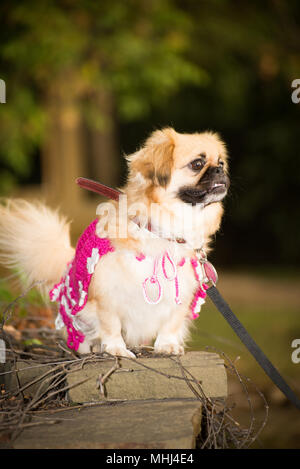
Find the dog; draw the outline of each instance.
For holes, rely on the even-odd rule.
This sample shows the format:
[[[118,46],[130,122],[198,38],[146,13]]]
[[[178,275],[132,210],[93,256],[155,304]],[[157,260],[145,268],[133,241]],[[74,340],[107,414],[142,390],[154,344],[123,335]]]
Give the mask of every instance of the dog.
[[[191,316],[196,318],[205,299],[204,273],[199,259],[209,251],[212,237],[219,229],[223,214],[222,202],[228,191],[229,185],[227,150],[219,135],[210,131],[192,134],[178,133],[172,128],[163,128],[152,133],[138,151],[126,157],[128,164],[128,179],[119,200],[100,204],[97,209],[97,217],[81,236],[75,251],[70,242],[70,224],[57,212],[40,203],[30,203],[20,199],[8,200],[0,209],[0,241],[1,261],[5,266],[19,269],[25,273],[29,283],[41,281],[52,299],[60,306],[55,326],[64,332],[69,347],[83,354],[101,350],[116,356],[134,357],[133,348],[154,342],[154,352],[161,354],[182,354],[191,328]]]

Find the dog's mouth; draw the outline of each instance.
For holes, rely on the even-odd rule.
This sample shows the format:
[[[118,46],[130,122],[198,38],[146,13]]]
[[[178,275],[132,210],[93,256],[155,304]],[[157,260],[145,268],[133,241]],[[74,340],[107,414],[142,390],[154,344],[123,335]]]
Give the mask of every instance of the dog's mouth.
[[[225,196],[227,192],[227,186],[226,182],[215,182],[210,184],[206,187],[186,187],[179,190],[178,196],[183,202],[190,203],[194,205],[197,204],[202,203],[205,205],[222,200]]]

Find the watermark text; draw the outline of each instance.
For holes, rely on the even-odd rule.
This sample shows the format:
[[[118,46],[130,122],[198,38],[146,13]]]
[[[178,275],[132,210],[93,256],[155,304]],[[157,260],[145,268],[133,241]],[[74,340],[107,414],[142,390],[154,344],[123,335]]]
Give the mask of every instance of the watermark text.
[[[154,237],[161,237],[172,240],[180,238],[185,239],[190,238],[192,234],[197,233],[197,237],[198,243],[202,244],[204,239],[203,232],[203,224],[201,210],[201,203],[197,209],[190,204],[174,202],[168,211],[164,206],[157,203],[153,203],[146,205],[141,202],[128,203],[126,193],[119,197],[119,202],[117,206],[110,202],[101,203],[97,208],[97,214],[99,217],[98,228],[98,234],[111,239],[118,238],[127,238],[129,235],[135,238],[149,237],[149,233]]]
[[[0,363],[4,364],[6,361],[6,345],[4,340],[2,339],[0,339]]]
[[[2,79],[0,79],[0,103],[2,104],[6,103],[6,84],[4,80]]]
[[[298,79],[294,79],[291,84],[292,88],[296,88],[295,89],[292,93],[291,97],[292,101],[294,104],[298,104],[300,101],[300,78]]]
[[[291,347],[295,349],[292,353],[291,358],[292,362],[295,364],[299,364],[300,362],[300,339],[294,339],[291,344]]]

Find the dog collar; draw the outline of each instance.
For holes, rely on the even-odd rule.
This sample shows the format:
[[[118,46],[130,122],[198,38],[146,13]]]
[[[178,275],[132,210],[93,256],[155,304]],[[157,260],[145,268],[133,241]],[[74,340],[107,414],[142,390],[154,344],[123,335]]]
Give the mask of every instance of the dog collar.
[[[97,181],[81,177],[76,179],[76,182],[80,187],[99,194],[108,198],[118,201],[120,196],[124,193],[119,190],[109,187]],[[177,242],[179,244],[185,244],[186,240],[180,237],[172,238],[165,237],[158,235],[156,231],[149,220],[147,224],[144,228],[151,233],[163,238],[169,241]],[[135,223],[140,228],[142,228],[140,221],[136,218],[130,220]]]
[[[174,238],[166,237],[162,235],[161,235],[160,231],[155,228],[156,227],[152,225],[151,221],[149,221],[144,225],[146,226],[141,225],[140,221],[137,217],[133,218],[135,219],[129,220],[136,224],[139,228],[147,230],[147,231],[156,236],[160,238],[162,238],[172,242],[176,242],[179,244],[185,244],[186,242],[187,241],[183,238],[178,237]]]

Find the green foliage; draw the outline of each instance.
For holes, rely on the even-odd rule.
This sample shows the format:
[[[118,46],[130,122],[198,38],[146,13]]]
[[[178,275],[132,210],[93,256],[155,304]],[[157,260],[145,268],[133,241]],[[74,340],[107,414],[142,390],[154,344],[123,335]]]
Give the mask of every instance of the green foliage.
[[[43,133],[45,117],[42,108],[35,99],[31,90],[23,87],[18,87],[17,82],[11,90],[11,96],[9,105],[1,107],[1,153],[3,161],[17,173],[21,175],[28,175],[31,169],[29,156],[31,155],[40,143]]]
[[[12,289],[8,287],[7,283],[2,280],[1,279],[0,286],[0,296],[2,304],[2,306],[8,304],[9,304],[14,300],[14,296],[11,290]]]
[[[24,2],[13,1],[0,7],[0,14],[5,26],[0,34],[1,48],[0,61],[3,77],[7,84],[7,105],[0,108],[0,157],[7,169],[24,176],[30,172],[30,157],[43,141],[47,114],[47,97],[51,90],[59,89],[62,83],[67,83],[67,87],[75,89],[76,98],[85,100],[84,108],[88,115],[87,121],[92,125],[103,125],[100,108],[96,109],[93,101],[85,98],[102,87],[113,94],[120,117],[128,121],[145,116],[153,104],[162,104],[185,83],[203,84],[207,78],[202,68],[187,57],[187,52],[191,46],[191,34],[194,27],[190,17],[172,1],[150,1],[132,0],[124,2],[119,0],[98,2],[83,0],[76,2],[42,0],[38,2],[31,0]]]
[[[26,346],[42,345],[42,342],[38,339],[29,339],[27,340],[26,340],[22,343]]]
[[[45,307],[45,301],[44,299],[38,290],[34,288],[30,290],[23,297],[21,292],[27,291],[24,285],[19,289],[13,288],[11,284],[8,280],[4,279],[0,279],[0,323],[3,317],[3,313],[11,304],[12,306],[13,317],[26,318],[28,315],[28,311],[33,308],[40,308]],[[19,280],[21,284],[23,284],[22,277],[19,276]],[[9,316],[10,312],[8,310],[8,316],[5,317],[7,318],[9,323]]]

